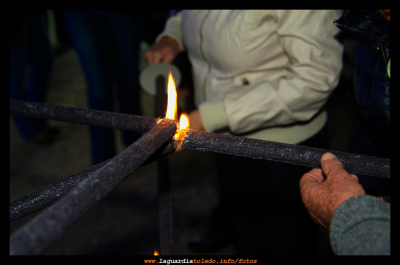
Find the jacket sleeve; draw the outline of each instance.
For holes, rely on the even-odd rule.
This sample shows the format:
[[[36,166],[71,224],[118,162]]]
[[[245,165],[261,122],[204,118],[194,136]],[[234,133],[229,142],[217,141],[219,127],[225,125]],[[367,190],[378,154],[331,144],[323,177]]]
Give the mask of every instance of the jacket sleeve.
[[[375,197],[367,195],[360,195],[351,198],[342,203],[335,212],[330,227],[330,237],[332,248],[335,254],[340,255],[390,255],[390,206],[383,201]]]
[[[339,31],[333,22],[341,15],[342,11],[328,10],[283,10],[276,12],[277,25],[276,34],[278,35],[279,43],[288,60],[286,67],[286,75],[276,80],[270,80],[267,75],[265,79],[244,89],[234,90],[224,96],[224,106],[231,131],[237,133],[244,133],[252,130],[274,126],[285,125],[309,120],[320,110],[339,81],[339,75],[342,68],[342,59],[343,47],[335,37]]]
[[[155,41],[156,43],[163,37],[167,36],[173,38],[177,41],[179,45],[180,51],[184,51],[185,49],[183,44],[182,33],[181,23],[182,19],[182,11],[180,11],[175,14],[168,19],[164,28],[163,32],[158,35]]]

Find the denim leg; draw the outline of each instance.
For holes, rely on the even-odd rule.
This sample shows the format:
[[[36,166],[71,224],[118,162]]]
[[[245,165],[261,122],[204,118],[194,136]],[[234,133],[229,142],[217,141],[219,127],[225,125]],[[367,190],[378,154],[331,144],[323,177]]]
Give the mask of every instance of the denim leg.
[[[81,62],[82,67],[86,77],[89,108],[92,109],[114,112],[112,85],[113,85],[112,60],[111,48],[110,43],[112,36],[107,25],[108,17],[105,12],[101,11],[81,10],[67,10],[65,13],[65,23]],[[97,164],[116,155],[114,135],[113,129],[90,126],[92,164]]]
[[[115,59],[114,68],[117,87],[117,94],[119,106],[119,112],[122,113],[136,115],[141,115],[140,95],[139,74],[138,64],[139,60],[140,24],[139,19],[130,16],[126,14],[115,13],[110,16],[109,27],[112,29],[113,37],[115,48],[111,49],[115,52],[113,59]],[[127,131],[122,131],[122,139],[125,146],[128,146],[137,140],[141,135],[140,133]]]
[[[25,31],[10,35],[10,99],[37,102],[44,102],[47,91],[53,65],[53,55],[46,31],[44,14],[39,13],[27,15],[24,19]],[[17,129],[22,137],[27,140],[32,139],[43,131],[47,125],[47,121],[43,119],[32,118],[13,115],[13,119]],[[27,88],[25,85],[25,78],[28,68],[29,65],[29,74]]]
[[[27,43],[28,59],[31,70],[29,75],[28,90],[28,100],[35,102],[44,102],[48,87],[54,63],[53,52],[48,38],[44,15],[30,16],[27,19]]]

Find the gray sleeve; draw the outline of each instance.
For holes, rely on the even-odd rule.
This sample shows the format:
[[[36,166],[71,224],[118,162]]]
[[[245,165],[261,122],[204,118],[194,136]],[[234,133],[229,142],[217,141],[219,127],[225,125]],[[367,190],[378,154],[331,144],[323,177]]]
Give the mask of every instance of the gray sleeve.
[[[390,206],[383,201],[375,197],[367,195],[360,195],[351,198],[342,203],[335,212],[330,227],[330,240],[334,253],[338,255],[390,255]]]

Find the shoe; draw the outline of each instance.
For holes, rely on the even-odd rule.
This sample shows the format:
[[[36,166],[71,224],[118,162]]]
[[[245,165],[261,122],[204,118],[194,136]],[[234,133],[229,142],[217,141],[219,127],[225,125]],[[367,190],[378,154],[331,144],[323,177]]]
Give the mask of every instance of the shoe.
[[[51,145],[55,140],[60,131],[60,129],[56,128],[47,127],[44,131],[38,135],[33,139],[32,140],[33,142],[44,145]]]

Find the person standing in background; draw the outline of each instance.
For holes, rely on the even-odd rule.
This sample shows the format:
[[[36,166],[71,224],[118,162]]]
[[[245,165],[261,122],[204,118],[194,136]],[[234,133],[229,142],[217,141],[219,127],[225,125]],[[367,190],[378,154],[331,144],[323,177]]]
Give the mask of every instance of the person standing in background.
[[[390,138],[390,87],[391,83],[390,76],[390,10],[347,10],[340,19],[335,21],[336,26],[342,30],[356,37],[357,43],[354,54],[354,66],[353,73],[354,93],[357,105],[357,113],[349,149],[349,152],[359,154],[386,158],[390,158],[390,151],[391,147]],[[358,178],[360,183],[368,194],[376,196],[385,196],[386,200],[390,200],[389,190],[390,184],[390,179],[382,179],[359,175]]]
[[[155,44],[144,53],[148,64],[171,63],[180,51],[187,51],[192,67],[196,108],[189,115],[191,129],[233,134],[257,139],[324,148],[327,116],[324,106],[329,96],[338,83],[341,69],[343,48],[336,38],[339,31],[332,22],[343,14],[338,10],[183,10],[168,20],[164,30],[158,37]],[[306,254],[315,253],[317,241],[317,226],[312,221],[302,203],[298,187],[298,174],[307,172],[308,168],[272,162],[215,154],[220,186],[220,205],[215,211],[209,232],[201,240],[190,242],[189,247],[194,251],[203,253],[216,251],[232,241],[238,254]]]
[[[42,103],[45,101],[54,62],[53,53],[47,32],[46,15],[46,10],[40,11],[22,12],[12,12],[10,17],[11,21],[10,40],[10,99]],[[23,139],[32,141],[42,144],[52,144],[59,132],[58,128],[49,127],[47,121],[43,119],[12,115],[13,120],[20,135]],[[25,79],[28,70],[28,80]]]
[[[122,10],[64,10],[65,24],[77,52],[86,78],[87,86],[88,103],[90,109],[112,112],[116,111],[126,114],[141,115],[139,76],[139,45],[141,38],[141,25],[140,20],[134,12]],[[97,164],[115,156],[116,152],[115,135],[113,129],[90,126],[92,164]],[[122,131],[123,144],[127,147],[137,140],[142,135],[136,132]]]

